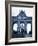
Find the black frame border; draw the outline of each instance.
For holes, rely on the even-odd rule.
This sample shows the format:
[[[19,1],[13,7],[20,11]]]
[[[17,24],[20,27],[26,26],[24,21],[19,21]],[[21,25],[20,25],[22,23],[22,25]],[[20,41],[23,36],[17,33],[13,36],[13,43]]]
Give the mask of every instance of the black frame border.
[[[16,44],[24,44],[27,43],[25,44],[30,43],[36,43],[37,41],[37,2],[28,2],[16,1],[9,1],[7,2],[6,0],[5,4],[5,8],[6,20],[6,26],[5,37],[5,45]],[[14,3],[18,3],[29,4],[34,4],[35,6],[35,41],[30,41],[20,42],[16,42],[12,43],[14,42],[8,43],[8,3],[11,3],[9,2]]]

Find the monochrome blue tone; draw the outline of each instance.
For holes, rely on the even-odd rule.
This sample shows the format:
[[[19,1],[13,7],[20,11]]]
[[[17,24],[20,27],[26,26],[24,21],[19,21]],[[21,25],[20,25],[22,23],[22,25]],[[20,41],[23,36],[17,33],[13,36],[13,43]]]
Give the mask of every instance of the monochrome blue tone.
[[[19,14],[16,16],[11,16],[11,24],[12,28],[11,26],[12,32],[12,38],[17,38],[28,37],[32,37],[32,17],[27,17],[26,14],[22,9]]]

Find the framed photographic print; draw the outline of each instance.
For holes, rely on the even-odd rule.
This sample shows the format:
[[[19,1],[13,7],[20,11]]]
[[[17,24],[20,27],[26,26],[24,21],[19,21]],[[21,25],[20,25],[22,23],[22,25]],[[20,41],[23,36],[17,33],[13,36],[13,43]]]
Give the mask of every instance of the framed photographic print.
[[[5,6],[6,10],[5,8],[6,12],[6,29],[5,42],[6,46],[8,44],[17,44],[21,43],[19,44],[24,43],[33,43],[37,42],[37,3],[35,2],[28,2],[14,1],[8,1],[4,2],[7,4]]]

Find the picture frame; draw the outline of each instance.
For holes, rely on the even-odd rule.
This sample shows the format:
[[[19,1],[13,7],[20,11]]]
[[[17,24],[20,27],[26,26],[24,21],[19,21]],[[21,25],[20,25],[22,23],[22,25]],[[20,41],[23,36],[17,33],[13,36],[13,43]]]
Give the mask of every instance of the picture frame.
[[[6,26],[5,39],[5,45],[13,44],[17,44],[30,43],[36,43],[37,41],[37,3],[35,2],[29,2],[15,1],[6,1],[5,4],[6,18]],[[25,25],[24,26],[24,24],[25,24]],[[20,26],[19,27],[19,25],[20,25]],[[30,33],[29,34],[29,32],[30,32]]]

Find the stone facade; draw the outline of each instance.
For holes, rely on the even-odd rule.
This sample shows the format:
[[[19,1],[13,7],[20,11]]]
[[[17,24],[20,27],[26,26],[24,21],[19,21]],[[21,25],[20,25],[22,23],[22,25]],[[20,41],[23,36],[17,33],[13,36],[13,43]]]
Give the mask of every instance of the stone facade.
[[[16,16],[11,16],[11,23],[12,29],[11,27],[12,31],[12,37],[16,38],[17,37],[27,37],[32,36],[32,21],[32,17],[30,17],[26,16],[25,12],[23,11],[22,11]],[[27,31],[27,27],[26,29],[28,23],[30,23],[31,25],[31,30],[28,35]],[[16,22],[18,26],[17,29],[16,33],[13,29],[13,26]],[[28,26],[28,28],[29,28],[29,27]]]

